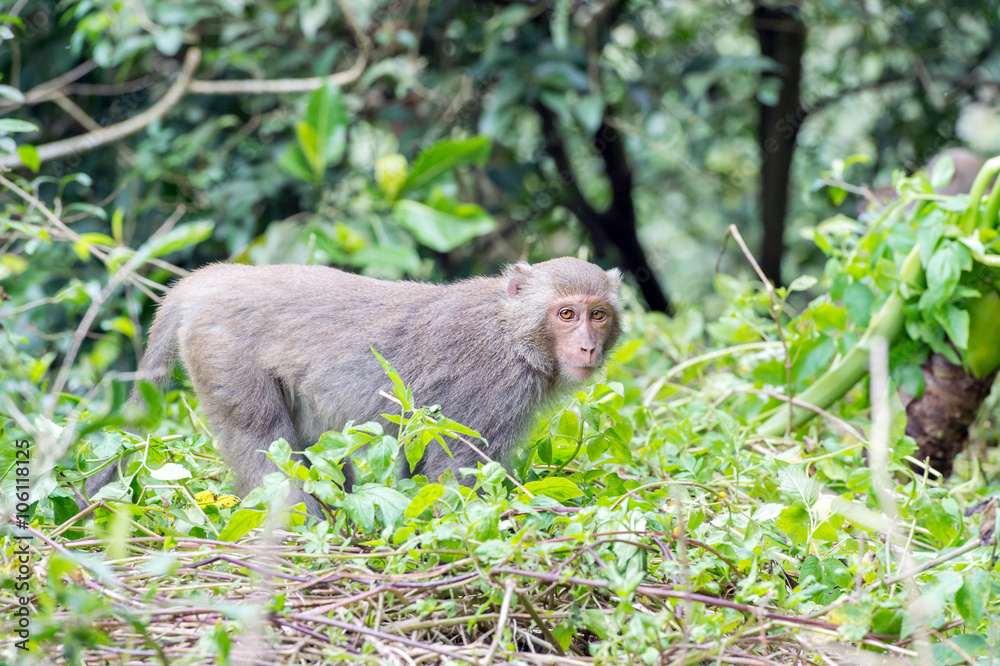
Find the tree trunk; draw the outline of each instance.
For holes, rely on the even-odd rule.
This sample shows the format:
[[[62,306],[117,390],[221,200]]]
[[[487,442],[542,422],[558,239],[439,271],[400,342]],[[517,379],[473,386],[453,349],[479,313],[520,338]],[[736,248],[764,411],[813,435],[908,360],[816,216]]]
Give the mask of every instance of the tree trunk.
[[[560,178],[560,197],[563,203],[578,219],[587,230],[599,251],[610,248],[624,269],[634,276],[648,307],[652,310],[672,314],[672,306],[651,267],[637,236],[637,222],[633,198],[633,180],[625,149],[625,138],[604,119],[593,138],[595,148],[602,158],[612,191],[612,203],[606,211],[598,211],[588,202],[579,188],[562,139],[555,114],[540,102],[535,105],[541,119],[546,152],[554,159]]]
[[[781,86],[776,104],[760,103],[759,132],[758,138],[761,158],[761,179],[760,202],[763,233],[760,266],[767,277],[775,284],[781,284],[781,262],[783,254],[783,239],[786,222],[790,172],[798,132],[806,115],[800,101],[800,84],[806,29],[798,9],[793,6],[774,8],[759,6],[754,10],[754,24],[760,44],[761,54],[774,62],[777,70],[761,73],[761,83],[776,79]]]
[[[998,373],[980,379],[966,373],[964,369],[951,363],[939,354],[934,354],[921,367],[925,380],[926,387],[922,396],[909,402],[906,407],[907,419],[906,434],[914,438],[918,447],[915,458],[926,462],[946,478],[951,474],[955,457],[964,447],[968,438],[968,432],[983,402],[989,394]]]

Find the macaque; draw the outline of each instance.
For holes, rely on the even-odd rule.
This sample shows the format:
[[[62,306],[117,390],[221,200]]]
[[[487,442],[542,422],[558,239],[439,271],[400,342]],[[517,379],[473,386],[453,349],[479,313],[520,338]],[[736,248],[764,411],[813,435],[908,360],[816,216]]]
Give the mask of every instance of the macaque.
[[[320,266],[214,264],[179,280],[159,307],[140,368],[165,380],[176,356],[182,360],[223,457],[234,473],[237,493],[246,494],[277,468],[264,452],[279,437],[300,451],[314,444],[323,432],[342,429],[348,421],[389,423],[379,416],[395,409],[378,391],[392,388],[372,349],[392,363],[421,405],[440,405],[444,415],[478,431],[487,441],[486,455],[507,466],[539,406],[588,380],[603,363],[620,334],[619,272],[566,256],[533,265],[517,262],[499,276],[473,278],[448,285],[383,281]],[[449,443],[452,459],[439,445],[429,446],[413,472],[437,480],[447,469],[476,468],[482,457],[462,442]],[[114,464],[87,480],[88,496],[110,481],[116,472]],[[306,501],[311,513],[321,513],[315,500],[296,490],[292,502]],[[354,484],[352,464],[343,466],[349,492]],[[399,473],[412,474],[403,455]]]

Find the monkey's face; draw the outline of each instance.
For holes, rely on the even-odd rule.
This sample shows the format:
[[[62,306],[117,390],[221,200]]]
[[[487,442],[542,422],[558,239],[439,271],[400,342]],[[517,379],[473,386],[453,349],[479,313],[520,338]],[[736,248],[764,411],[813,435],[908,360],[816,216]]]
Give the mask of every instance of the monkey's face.
[[[613,330],[615,311],[612,305],[602,300],[591,297],[570,297],[556,300],[549,309],[548,317],[548,326],[554,342],[554,349],[560,372],[564,377],[575,380],[587,380],[602,362],[606,345],[608,331]]]

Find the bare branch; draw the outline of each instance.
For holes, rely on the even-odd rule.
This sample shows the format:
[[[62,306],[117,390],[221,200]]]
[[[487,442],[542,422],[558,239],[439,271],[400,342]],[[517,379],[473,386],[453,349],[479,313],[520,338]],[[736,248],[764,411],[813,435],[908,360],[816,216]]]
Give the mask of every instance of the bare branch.
[[[212,81],[194,80],[189,83],[187,92],[194,94],[213,95],[270,94],[309,92],[319,89],[325,84],[342,86],[352,82],[359,78],[367,63],[366,57],[361,54],[350,69],[327,76],[296,79],[286,79],[264,80],[256,79]]]
[[[182,98],[201,58],[201,51],[197,47],[188,49],[180,75],[164,96],[155,104],[145,111],[125,121],[97,130],[66,139],[42,145],[37,147],[38,159],[43,162],[88,150],[117,141],[141,130],[162,116]],[[21,159],[16,153],[0,157],[0,165],[10,168],[15,168],[24,165]]]
[[[56,159],[118,141],[141,130],[165,114],[186,94],[218,95],[273,94],[308,92],[316,90],[327,84],[334,85],[345,85],[358,79],[368,62],[365,53],[361,53],[350,69],[327,76],[292,79],[260,80],[256,79],[212,81],[193,80],[192,76],[200,61],[201,51],[196,46],[187,51],[180,76],[157,103],[145,111],[123,122],[70,138],[37,146],[37,155],[40,162]],[[48,87],[30,101],[35,102],[52,99],[60,87],[54,84],[57,79],[42,85]],[[0,167],[17,168],[25,165],[17,154],[0,156]]]

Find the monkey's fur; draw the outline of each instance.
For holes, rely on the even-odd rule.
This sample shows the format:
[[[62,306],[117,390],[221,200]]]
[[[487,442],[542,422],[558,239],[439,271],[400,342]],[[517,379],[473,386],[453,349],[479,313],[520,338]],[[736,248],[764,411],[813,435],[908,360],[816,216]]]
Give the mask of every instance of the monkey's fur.
[[[277,467],[263,453],[273,441],[283,437],[296,451],[312,446],[325,431],[342,429],[347,422],[383,421],[379,416],[394,409],[378,392],[392,386],[370,348],[392,363],[421,405],[440,404],[444,415],[480,432],[488,442],[487,455],[506,465],[537,410],[548,399],[580,383],[600,365],[620,334],[619,273],[573,258],[558,258],[532,266],[519,262],[499,276],[474,278],[449,285],[375,280],[326,267],[290,265],[260,266],[218,264],[205,267],[180,280],[163,301],[153,323],[141,368],[165,380],[176,356],[182,359],[223,457],[234,473],[237,493],[245,494]],[[475,468],[482,459],[470,447],[454,441],[451,459],[440,446],[429,447],[414,472],[435,479],[448,469]],[[87,480],[88,497],[114,477],[114,464]],[[586,315],[576,325],[563,319],[567,304]],[[297,493],[292,501],[306,500],[311,512],[320,513],[314,501]],[[348,491],[353,484],[351,465],[344,465]],[[404,459],[400,472],[411,474]]]

